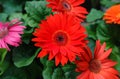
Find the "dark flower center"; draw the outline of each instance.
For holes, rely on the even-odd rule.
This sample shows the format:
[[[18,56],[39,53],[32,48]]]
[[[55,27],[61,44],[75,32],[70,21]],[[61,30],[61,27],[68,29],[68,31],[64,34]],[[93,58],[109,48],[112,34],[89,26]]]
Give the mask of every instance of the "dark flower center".
[[[1,28],[0,31],[0,39],[4,37],[8,34],[8,29],[6,28]]]
[[[89,67],[90,71],[94,72],[95,73],[99,73],[101,69],[101,65],[100,61],[99,61],[95,59],[93,59],[90,63]]]
[[[67,44],[68,40],[68,36],[66,32],[59,30],[61,31],[57,31],[53,36],[53,39],[56,44],[62,46]]]
[[[71,5],[66,1],[62,1],[62,5],[64,9],[64,10],[69,11],[71,10]]]

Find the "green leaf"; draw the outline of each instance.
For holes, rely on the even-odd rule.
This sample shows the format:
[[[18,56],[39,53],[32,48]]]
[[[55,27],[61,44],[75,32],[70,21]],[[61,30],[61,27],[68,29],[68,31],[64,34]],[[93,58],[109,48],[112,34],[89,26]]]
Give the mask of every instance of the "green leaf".
[[[46,5],[46,1],[28,1],[27,3],[26,1],[25,9],[28,14],[30,17],[28,24],[30,27],[38,27],[38,23],[41,22],[39,21],[45,19],[46,17],[47,16],[51,14],[51,9],[47,8]]]
[[[34,29],[32,28],[29,30],[25,30],[24,34],[22,35],[22,39],[24,43],[29,44],[31,42],[32,34],[32,33]]]
[[[96,20],[101,19],[103,15],[103,12],[99,10],[97,10],[93,8],[93,10],[92,8],[89,14],[88,14],[86,19],[88,23],[89,22],[92,22]]]
[[[113,61],[117,62],[117,65],[115,67],[120,73],[120,55],[113,53],[110,55],[110,57]]]
[[[88,37],[89,37],[95,40],[97,39],[96,35],[96,31],[97,25],[95,22],[95,24],[91,24],[85,27],[87,31]]]
[[[23,67],[23,68],[27,73],[30,78],[27,79],[41,79],[42,77],[42,68],[40,64],[39,65],[37,61],[33,61],[29,66]]]
[[[76,79],[76,78],[80,73],[75,72],[75,70],[71,70],[73,71],[66,72],[65,75],[66,79]]]
[[[49,67],[47,67],[43,72],[43,78],[46,79],[52,79],[52,77],[53,69]]]
[[[79,73],[75,72],[75,68],[76,68],[75,64],[66,64],[66,65],[62,67],[62,71],[64,71],[65,79],[76,79],[76,77],[78,74]]]
[[[0,75],[1,75],[5,72],[9,65],[9,62],[7,54],[7,50],[4,48],[0,48]],[[8,55],[9,55],[9,54],[8,53]]]
[[[115,1],[109,0],[100,0],[100,2],[103,6],[108,7],[109,7],[115,4]]]
[[[65,77],[64,73],[61,68],[59,68],[59,67],[55,69],[52,76],[52,79],[65,79]]]
[[[40,50],[41,49],[36,50],[33,46],[25,44],[22,44],[22,45],[18,47],[13,50],[13,57],[14,65],[18,67],[28,66],[28,65],[32,63],[34,59],[37,55]]]
[[[54,70],[54,61],[47,61],[46,63],[46,67],[43,71],[43,78],[46,79],[52,79],[52,75]]]
[[[32,27],[38,27],[38,23],[40,23],[36,21],[31,18],[29,18],[28,25]]]
[[[0,13],[0,21],[4,21],[5,22],[8,16],[6,13]]]
[[[71,70],[74,70],[75,65],[71,64],[66,64],[66,65],[62,67],[62,70],[65,72],[67,72]]]
[[[6,61],[2,62],[4,63],[0,63],[0,75],[2,75],[8,67],[9,65],[10,64]]]
[[[120,42],[120,34],[119,36],[120,30],[119,32],[120,28],[119,25],[120,27],[120,25],[110,24],[109,25],[104,23],[104,21],[100,21],[102,22],[99,22],[97,29],[96,35],[98,39],[102,42],[106,42],[107,44],[107,48],[117,46],[119,46]]]
[[[67,64],[64,66],[58,65],[60,66],[55,67],[54,61],[49,61],[47,60],[47,56],[45,57],[41,59],[40,58],[41,63],[45,66],[43,66],[44,68],[43,72],[42,76],[43,74],[43,79],[76,79],[76,75],[77,75],[79,74],[75,72],[75,66],[76,68],[75,64],[70,63],[72,64]]]
[[[4,48],[0,48],[0,64],[2,64],[4,60],[7,53],[7,50]]]
[[[49,67],[54,67],[55,66],[54,61],[50,60],[52,61],[48,60],[46,63],[46,66]]]
[[[99,40],[104,41],[110,41],[111,36],[110,35],[110,31],[108,29],[109,25],[108,27],[103,21],[101,21],[98,26],[97,29],[97,33],[96,34]]]
[[[2,3],[2,4],[4,8],[4,10],[3,11],[7,14],[11,14],[15,12],[21,12],[22,10],[22,4],[18,3],[16,2],[18,1],[12,0],[3,0]]]
[[[47,57],[45,57],[41,59],[40,60],[44,66],[44,69],[42,74],[44,79],[52,79],[52,75],[55,67],[54,61],[51,61],[47,60]]]
[[[112,30],[110,26],[104,23],[104,21],[100,21],[102,22],[99,22],[96,33],[97,38],[103,43],[104,42],[108,43],[107,44],[107,49],[110,48],[114,47],[115,45],[112,38],[113,35],[111,34],[112,32]]]
[[[46,67],[46,63],[48,59],[47,60],[47,56],[46,56],[42,58],[40,58],[40,62],[45,66],[43,67]]]
[[[23,13],[14,13],[10,15],[9,20],[12,20],[17,18],[17,19],[21,20],[23,15],[21,14]]]
[[[22,69],[14,67],[15,66],[9,66],[9,67],[5,73],[1,76],[0,75],[0,79],[31,79],[29,78],[28,77],[26,71]]]
[[[44,56],[46,57],[40,58],[40,62],[44,65],[44,68],[49,67],[54,67],[55,65],[54,61],[53,60],[49,61],[51,60],[48,60],[48,56]]]
[[[110,29],[109,31],[110,26],[105,24],[104,21],[100,21],[97,28],[96,35],[97,37],[102,43],[105,42],[107,43],[107,48],[109,48],[113,46],[114,45],[111,38]]]

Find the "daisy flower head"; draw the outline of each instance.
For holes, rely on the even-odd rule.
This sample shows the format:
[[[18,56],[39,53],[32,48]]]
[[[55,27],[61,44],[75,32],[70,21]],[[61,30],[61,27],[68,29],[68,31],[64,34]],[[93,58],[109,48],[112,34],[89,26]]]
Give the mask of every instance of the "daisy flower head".
[[[83,18],[84,19],[87,17],[84,15],[88,14],[87,10],[83,7],[79,6],[85,2],[85,0],[46,0],[50,3],[46,6],[50,7],[48,8],[52,8],[52,11],[55,12],[59,13],[60,12],[66,12],[68,14],[76,16],[76,20],[81,21],[79,22],[83,22]]]
[[[107,23],[111,24],[112,23],[116,24],[120,24],[120,4],[116,5],[114,5],[108,9],[105,13],[103,18],[106,22]]]
[[[4,23],[0,22],[0,48],[6,48],[9,52],[10,50],[10,49],[8,45],[15,46],[15,47],[19,46],[19,45],[21,42],[21,38],[20,34],[23,34],[23,29],[24,31],[25,26],[21,25],[23,23],[21,22],[17,19],[15,19],[10,22],[8,22]]]
[[[85,51],[86,52],[82,53],[81,54],[80,60],[76,60],[75,62],[77,67],[76,70],[77,72],[81,72],[81,74],[77,76],[77,79],[119,79],[118,76],[118,71],[113,68],[113,66],[117,65],[115,64],[117,63],[113,61],[108,58],[108,57],[110,54],[112,50],[111,48],[107,50],[105,50],[106,44],[107,43],[103,43],[103,45],[101,45],[99,40],[96,41],[96,46],[94,52],[94,56],[92,56],[92,53],[89,47],[87,47],[86,46]]]
[[[76,57],[82,49],[81,48],[81,47],[86,45],[88,41],[87,41],[84,39],[88,36],[85,33],[86,31],[84,27],[80,25],[80,23],[74,19],[76,18],[67,14],[62,14],[63,13],[59,14],[51,15],[46,19],[48,20],[43,20],[39,26],[41,27],[37,28],[36,28],[34,33],[32,34],[36,37],[31,40],[35,42],[35,46],[43,48],[42,49],[42,50],[38,55],[38,57],[43,57],[47,55],[49,55],[49,60],[53,60],[51,59],[55,58],[55,62],[56,66],[60,63],[63,65],[65,65],[68,61],[69,60],[70,62],[74,61]]]

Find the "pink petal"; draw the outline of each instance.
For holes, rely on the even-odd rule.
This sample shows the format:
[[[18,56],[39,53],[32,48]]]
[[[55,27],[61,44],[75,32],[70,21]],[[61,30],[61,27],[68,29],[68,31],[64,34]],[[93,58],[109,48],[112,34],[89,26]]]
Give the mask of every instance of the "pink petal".
[[[4,39],[6,40],[4,41],[8,41],[9,40],[13,42],[21,42],[21,39],[17,37],[6,36]]]
[[[9,32],[8,35],[13,37],[17,37],[20,38],[21,36],[16,32]]]
[[[0,48],[5,48],[10,51],[9,47],[8,46],[4,41],[3,39],[0,39]]]
[[[1,23],[0,21],[0,30],[3,25],[2,21]]]
[[[23,31],[25,27],[26,26],[16,26],[12,27],[12,25],[9,29],[9,31],[12,31],[10,32],[15,31],[15,32],[18,31]]]

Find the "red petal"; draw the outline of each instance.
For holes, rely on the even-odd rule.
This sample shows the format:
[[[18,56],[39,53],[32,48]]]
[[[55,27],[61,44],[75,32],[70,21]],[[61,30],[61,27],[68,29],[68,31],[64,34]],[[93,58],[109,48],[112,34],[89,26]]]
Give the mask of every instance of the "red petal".
[[[105,60],[107,59],[101,61],[102,67],[103,68],[107,68],[115,66],[115,65],[118,63],[111,60]]]
[[[94,79],[106,79],[100,74],[94,74]]]
[[[90,73],[88,78],[91,79],[96,79],[94,77],[94,73],[92,72]]]
[[[41,50],[37,57],[40,57],[41,58],[47,55],[48,53],[48,51],[47,51],[43,49],[42,48],[42,52]]]
[[[64,56],[60,56],[63,57],[61,59],[61,63],[63,67],[67,62],[69,60]]]
[[[49,58],[47,59],[52,60],[54,57],[53,52],[49,52]]]
[[[104,52],[105,51],[106,43],[104,42],[103,44],[98,51],[97,53],[96,51],[95,57],[96,59],[100,57]]]
[[[94,51],[94,54],[95,58],[96,58],[101,46],[100,44],[100,40],[98,40],[97,39],[96,44]]]
[[[118,71],[113,68],[106,68],[108,69],[103,69],[106,71],[113,74],[118,75],[120,73]]]
[[[79,62],[75,62],[78,70],[79,70],[79,72],[87,70],[89,66],[88,62],[84,61],[77,61]]]
[[[85,52],[81,53],[82,58],[84,58],[84,62],[85,61],[89,62],[92,58],[92,53],[89,47],[86,46],[84,49],[84,51]]]
[[[107,79],[120,79],[116,76],[118,75],[112,74],[112,70],[111,72],[105,70],[101,70],[100,74],[103,75],[104,78]]]
[[[49,55],[49,60],[53,59],[53,57],[57,56],[55,55],[59,53],[59,47],[54,45],[51,45],[51,47],[48,47],[52,50],[51,51]]]
[[[98,59],[101,60],[106,59],[110,54],[112,50],[113,49],[110,49],[100,55]],[[102,47],[101,46],[101,48],[102,48]]]
[[[79,76],[78,74],[77,79],[89,79],[89,77],[90,71],[88,70],[84,72],[82,72]]]
[[[73,6],[79,6],[79,5],[84,3],[86,1],[84,0],[73,0],[71,1]]]
[[[59,62],[60,64],[61,58],[60,53],[59,55],[58,53],[55,57],[55,65],[58,66]]]

